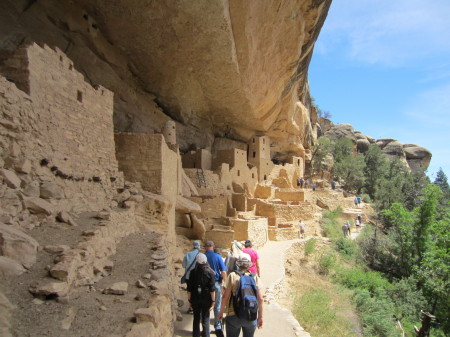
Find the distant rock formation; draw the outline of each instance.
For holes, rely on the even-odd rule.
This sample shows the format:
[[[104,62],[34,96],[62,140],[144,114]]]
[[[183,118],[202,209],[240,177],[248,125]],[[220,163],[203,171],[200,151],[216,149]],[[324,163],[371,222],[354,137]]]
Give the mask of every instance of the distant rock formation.
[[[395,139],[391,138],[384,138],[376,140],[374,138],[364,135],[359,131],[355,131],[352,125],[348,124],[340,124],[334,125],[330,120],[321,118],[319,121],[321,127],[319,135],[324,135],[335,141],[344,138],[349,138],[354,142],[357,148],[358,152],[365,153],[368,149],[370,144],[376,144],[381,148],[383,153],[389,158],[398,158],[407,165],[414,172],[426,170],[430,163],[432,155],[430,151],[418,145],[412,144],[402,144]]]

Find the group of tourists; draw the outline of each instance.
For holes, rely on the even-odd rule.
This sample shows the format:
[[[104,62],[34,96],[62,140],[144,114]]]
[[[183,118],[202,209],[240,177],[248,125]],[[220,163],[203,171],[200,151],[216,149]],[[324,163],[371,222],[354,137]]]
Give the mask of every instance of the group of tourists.
[[[313,181],[311,185],[309,179],[305,179],[302,177],[297,179],[297,187],[302,189],[305,188],[307,189],[311,187],[313,191],[315,191],[317,187],[317,183]]]
[[[182,278],[182,283],[187,282],[188,299],[190,304],[188,312],[193,314],[193,337],[210,337],[210,312],[214,310],[214,327],[216,336],[224,336],[223,331],[225,327],[227,337],[238,337],[242,329],[244,337],[252,337],[257,327],[262,327],[263,321],[263,299],[261,290],[259,257],[250,240],[246,240],[244,244],[234,241],[225,259],[221,256],[220,251],[214,249],[214,242],[206,241],[202,252],[200,241],[194,241],[192,250],[185,254],[182,265],[185,269],[185,273]],[[203,328],[200,333],[200,324]]]
[[[347,220],[345,224],[342,227],[342,229],[344,237],[348,237],[351,236],[351,225],[350,221]],[[360,228],[362,225],[362,215],[360,214],[359,213],[355,219],[355,229],[358,234],[360,230]]]

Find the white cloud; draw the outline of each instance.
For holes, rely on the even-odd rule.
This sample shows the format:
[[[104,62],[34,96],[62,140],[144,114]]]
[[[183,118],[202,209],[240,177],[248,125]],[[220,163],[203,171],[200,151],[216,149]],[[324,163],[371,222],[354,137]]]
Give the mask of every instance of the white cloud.
[[[319,39],[319,46],[318,51],[323,53],[338,44],[346,43],[345,49],[349,52],[348,56],[357,61],[372,64],[381,64],[393,66],[410,65],[415,61],[428,58],[438,53],[442,56],[450,56],[450,40],[448,36],[450,29],[450,1],[446,0],[380,0],[376,1],[370,0],[341,0],[333,2],[321,34],[324,39]]]

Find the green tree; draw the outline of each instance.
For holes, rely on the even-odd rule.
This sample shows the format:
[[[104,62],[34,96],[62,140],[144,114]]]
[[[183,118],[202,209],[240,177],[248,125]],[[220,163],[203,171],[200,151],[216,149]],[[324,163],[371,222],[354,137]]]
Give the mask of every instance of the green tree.
[[[385,257],[382,262],[386,270],[390,271],[390,274],[399,277],[410,276],[415,263],[417,259],[415,255],[415,244],[414,221],[415,221],[413,213],[408,211],[401,203],[395,203],[387,210],[381,211],[387,221],[386,226],[388,229],[387,234],[389,250],[382,252],[378,254],[387,254],[388,258]]]
[[[416,209],[417,216],[418,218],[416,224],[415,232],[416,240],[416,248],[418,256],[419,262],[420,263],[425,252],[427,247],[427,242],[430,238],[430,229],[436,225],[437,217],[437,206],[440,198],[442,198],[442,192],[437,185],[429,184],[424,190],[424,194],[421,205]]]
[[[353,141],[347,138],[342,138],[336,142],[333,150],[334,162],[335,160],[334,169],[334,175],[339,179],[343,180],[343,189],[350,191],[355,191],[359,193],[364,184],[365,179],[364,174],[365,163],[363,155],[355,153]]]
[[[424,291],[431,305],[429,310],[437,317],[446,333],[450,333],[450,209],[445,218],[432,224],[429,228],[429,239],[426,243],[425,249],[423,253],[421,262],[416,271],[418,277],[423,285]]]
[[[390,161],[387,169],[385,175],[381,181],[380,179],[380,184],[379,188],[375,191],[375,200],[377,205],[380,210],[387,209],[394,203],[398,202],[403,204],[405,199],[404,192],[404,187],[408,179],[409,173],[409,169],[398,159],[394,159]]]
[[[313,175],[315,175],[319,172],[323,172],[325,164],[325,160],[327,156],[331,154],[333,146],[333,142],[327,137],[323,136],[318,139],[316,144],[314,145],[311,162],[312,163]]]
[[[404,198],[403,197],[403,202],[405,206],[408,210],[412,210],[420,204],[424,189],[430,182],[429,179],[424,172],[420,171],[416,172],[407,173],[405,177],[405,182],[402,189],[403,194]]]
[[[446,174],[443,172],[442,168],[440,168],[436,175],[436,177],[434,183],[434,184],[438,185],[443,193],[444,197],[450,199],[450,186],[448,182]]]
[[[389,165],[387,159],[383,153],[380,147],[376,144],[370,144],[368,151],[364,152],[365,167],[364,171],[365,179],[364,189],[366,193],[368,193],[372,200],[374,199],[377,192],[380,188],[382,182],[385,178]]]

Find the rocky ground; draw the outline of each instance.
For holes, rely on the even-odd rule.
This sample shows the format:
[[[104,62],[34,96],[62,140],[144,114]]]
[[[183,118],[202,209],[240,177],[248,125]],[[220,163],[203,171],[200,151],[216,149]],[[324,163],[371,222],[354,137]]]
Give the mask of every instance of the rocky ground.
[[[140,288],[135,284],[139,279],[146,287],[150,282],[150,274],[149,262],[153,246],[159,241],[159,234],[150,232],[133,234],[122,240],[118,247],[116,254],[112,257],[113,267],[109,275],[100,279],[97,283],[76,288],[69,296],[56,299],[51,296],[33,296],[28,290],[35,286],[35,280],[45,280],[47,276],[46,266],[51,265],[57,254],[46,252],[45,247],[66,245],[72,247],[81,240],[83,231],[91,229],[98,225],[98,220],[92,218],[92,214],[86,213],[77,218],[78,227],[60,223],[44,225],[34,229],[31,234],[39,242],[46,242],[46,246],[38,252],[38,262],[27,272],[11,281],[3,279],[1,284],[5,285],[9,283],[10,292],[5,294],[15,307],[12,318],[16,336],[76,337],[101,336],[124,336],[134,323],[134,311],[139,308],[146,307],[152,291],[150,287]],[[127,290],[124,295],[103,294],[102,290],[107,289],[120,282],[127,282]]]

